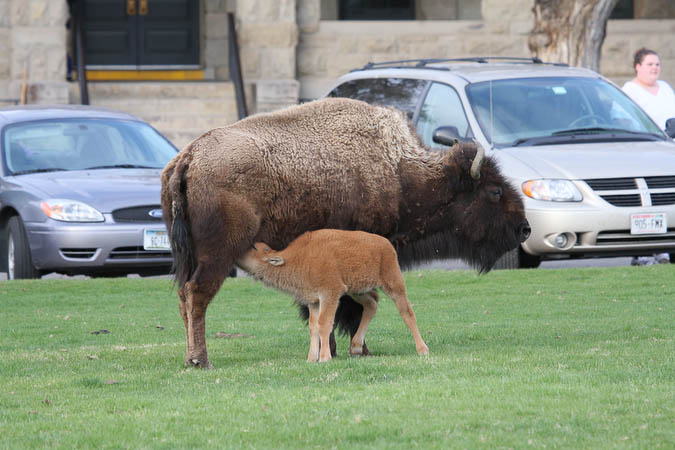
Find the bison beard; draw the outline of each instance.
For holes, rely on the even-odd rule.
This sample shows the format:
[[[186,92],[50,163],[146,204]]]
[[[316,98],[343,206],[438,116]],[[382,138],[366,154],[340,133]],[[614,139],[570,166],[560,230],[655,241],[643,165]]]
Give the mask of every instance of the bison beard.
[[[175,275],[178,284],[179,308],[186,330],[186,364],[212,368],[206,353],[205,316],[207,307],[236,261],[255,242],[265,242],[274,248],[284,248],[303,232],[323,228],[356,229],[382,235],[389,239],[397,250],[402,269],[432,259],[455,257],[463,259],[483,273],[488,271],[502,254],[517,247],[530,233],[520,196],[503,177],[491,157],[484,157],[475,144],[460,143],[448,151],[432,152],[422,144],[402,112],[347,99],[324,99],[273,113],[256,115],[229,126],[212,130],[186,146],[166,167],[162,175],[162,207],[173,251]],[[336,318],[338,328],[351,335],[358,326],[362,310],[360,305],[350,300],[341,302]]]

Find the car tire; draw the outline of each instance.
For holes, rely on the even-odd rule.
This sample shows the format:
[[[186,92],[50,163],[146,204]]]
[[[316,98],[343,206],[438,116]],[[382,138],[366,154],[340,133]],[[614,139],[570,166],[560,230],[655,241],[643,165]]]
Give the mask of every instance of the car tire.
[[[540,265],[541,261],[540,257],[528,254],[523,251],[521,247],[510,251],[503,255],[495,264],[493,268],[497,270],[504,269],[536,268]]]
[[[4,256],[7,266],[7,277],[9,280],[18,279],[35,279],[41,277],[41,272],[34,267],[32,260],[26,232],[22,221],[19,216],[13,216],[8,221],[6,229],[7,231],[6,252]]]

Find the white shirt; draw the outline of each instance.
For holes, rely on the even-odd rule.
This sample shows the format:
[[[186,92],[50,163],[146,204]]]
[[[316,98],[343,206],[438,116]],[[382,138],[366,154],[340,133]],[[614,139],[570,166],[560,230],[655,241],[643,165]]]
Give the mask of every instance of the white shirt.
[[[626,82],[623,87],[623,91],[633,99],[657,124],[664,131],[666,120],[675,117],[675,94],[669,84],[661,80],[657,80],[659,88],[656,95],[649,92],[633,81]]]

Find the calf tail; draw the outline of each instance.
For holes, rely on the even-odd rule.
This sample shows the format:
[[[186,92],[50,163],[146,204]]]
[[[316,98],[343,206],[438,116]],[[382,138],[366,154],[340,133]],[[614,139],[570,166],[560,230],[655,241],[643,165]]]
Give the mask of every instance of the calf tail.
[[[162,205],[170,243],[172,248],[173,260],[172,272],[177,283],[182,288],[195,272],[196,262],[193,248],[186,193],[185,175],[189,164],[182,159],[177,159],[169,164],[164,171],[162,178]]]

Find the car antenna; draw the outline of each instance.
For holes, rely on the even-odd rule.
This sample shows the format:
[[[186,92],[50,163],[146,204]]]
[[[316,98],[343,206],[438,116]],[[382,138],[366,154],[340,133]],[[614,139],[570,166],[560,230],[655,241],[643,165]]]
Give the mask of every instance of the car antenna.
[[[492,78],[489,81],[489,89],[490,111],[490,149],[494,151],[494,117],[493,94],[493,87]],[[492,57],[492,43],[490,39],[489,46],[489,56]]]

